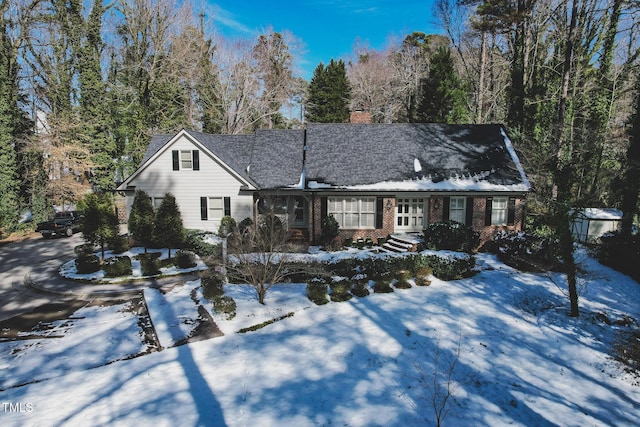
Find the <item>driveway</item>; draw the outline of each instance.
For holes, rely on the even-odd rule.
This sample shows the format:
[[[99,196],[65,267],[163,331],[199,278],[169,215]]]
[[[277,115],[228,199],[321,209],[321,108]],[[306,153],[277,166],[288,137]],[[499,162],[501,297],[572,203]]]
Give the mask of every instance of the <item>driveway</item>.
[[[39,235],[23,241],[8,243],[0,245],[0,320],[8,319],[19,314],[30,312],[37,308],[50,303],[65,301],[62,297],[33,291],[24,286],[25,277],[30,277],[34,281],[54,281],[61,280],[57,271],[61,264],[74,258],[74,247],[84,242],[80,232],[69,238],[54,238],[46,240]]]

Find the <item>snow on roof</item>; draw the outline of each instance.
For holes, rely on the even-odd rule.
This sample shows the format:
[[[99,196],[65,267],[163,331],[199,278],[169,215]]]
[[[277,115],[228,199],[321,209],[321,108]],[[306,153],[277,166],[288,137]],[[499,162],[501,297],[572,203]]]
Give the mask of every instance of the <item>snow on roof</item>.
[[[617,209],[613,208],[584,208],[579,210],[580,214],[584,217],[589,219],[604,220],[622,220],[623,212]]]
[[[310,181],[307,186],[311,189],[335,189],[365,191],[482,191],[505,192],[521,192],[530,190],[528,183],[506,184],[498,184],[492,183],[484,179],[492,172],[487,172],[474,175],[464,175],[448,179],[435,179],[430,175],[420,179],[407,180],[401,181],[384,181],[379,183],[347,186],[335,186],[325,183]]]

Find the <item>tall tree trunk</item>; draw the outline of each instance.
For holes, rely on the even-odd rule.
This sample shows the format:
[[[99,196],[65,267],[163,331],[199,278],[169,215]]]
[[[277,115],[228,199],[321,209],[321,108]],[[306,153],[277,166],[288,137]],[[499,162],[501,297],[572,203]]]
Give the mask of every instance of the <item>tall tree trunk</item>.
[[[572,152],[571,141],[564,138],[564,130],[566,118],[566,113],[572,67],[575,34],[578,9],[578,0],[573,1],[564,55],[564,64],[561,87],[561,94],[559,102],[556,126],[557,156],[554,174],[555,181],[558,188],[558,194],[554,213],[556,230],[560,243],[560,251],[567,277],[570,305],[570,317],[579,317],[578,298],[576,280],[576,267],[573,252],[573,241],[570,228],[569,208],[570,208],[573,167],[571,158]]]
[[[485,80],[486,58],[486,54],[487,34],[484,29],[481,33],[480,58],[480,70],[477,94],[476,117],[476,123],[483,123],[483,117],[485,90]]]

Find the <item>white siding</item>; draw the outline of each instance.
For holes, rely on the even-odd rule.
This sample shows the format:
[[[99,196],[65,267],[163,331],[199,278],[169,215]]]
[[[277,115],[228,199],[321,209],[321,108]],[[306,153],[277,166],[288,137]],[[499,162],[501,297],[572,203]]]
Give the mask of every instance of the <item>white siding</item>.
[[[152,197],[162,197],[167,193],[172,193],[175,197],[181,212],[184,228],[218,231],[219,221],[211,220],[201,221],[200,197],[230,197],[231,205],[231,214],[237,221],[252,216],[252,194],[239,194],[243,183],[230,172],[187,138],[182,136],[172,144],[163,148],[164,151],[149,164],[130,182],[131,186],[145,191]],[[173,170],[172,150],[195,150],[200,150],[199,158],[200,170]],[[129,212],[134,195],[127,196],[127,211]]]

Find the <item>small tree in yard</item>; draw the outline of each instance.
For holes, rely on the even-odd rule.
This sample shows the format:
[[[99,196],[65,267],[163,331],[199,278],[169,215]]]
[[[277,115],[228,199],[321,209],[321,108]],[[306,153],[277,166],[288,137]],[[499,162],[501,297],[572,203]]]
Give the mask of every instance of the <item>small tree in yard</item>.
[[[265,297],[269,289],[276,283],[282,282],[286,277],[292,273],[287,267],[287,256],[281,252],[285,246],[287,238],[287,231],[278,217],[273,214],[268,214],[259,218],[257,222],[246,229],[242,235],[236,227],[233,237],[230,241],[230,249],[233,254],[228,267],[228,272],[234,281],[247,282],[255,288],[259,303],[264,304]]]
[[[142,190],[137,190],[135,195],[128,221],[128,230],[138,244],[142,245],[147,253],[147,248],[152,245],[155,215],[151,199],[148,194]]]
[[[156,213],[153,232],[153,238],[155,243],[169,249],[168,257],[171,258],[171,248],[180,248],[184,240],[184,230],[180,212],[174,196],[168,192],[164,198]]]
[[[119,235],[118,224],[118,220],[111,195],[102,193],[100,194],[93,193],[88,195],[79,203],[79,207],[84,215],[84,220],[82,228],[83,238],[88,242],[92,244],[96,244],[100,246],[102,259],[104,262],[105,254],[105,245]]]

